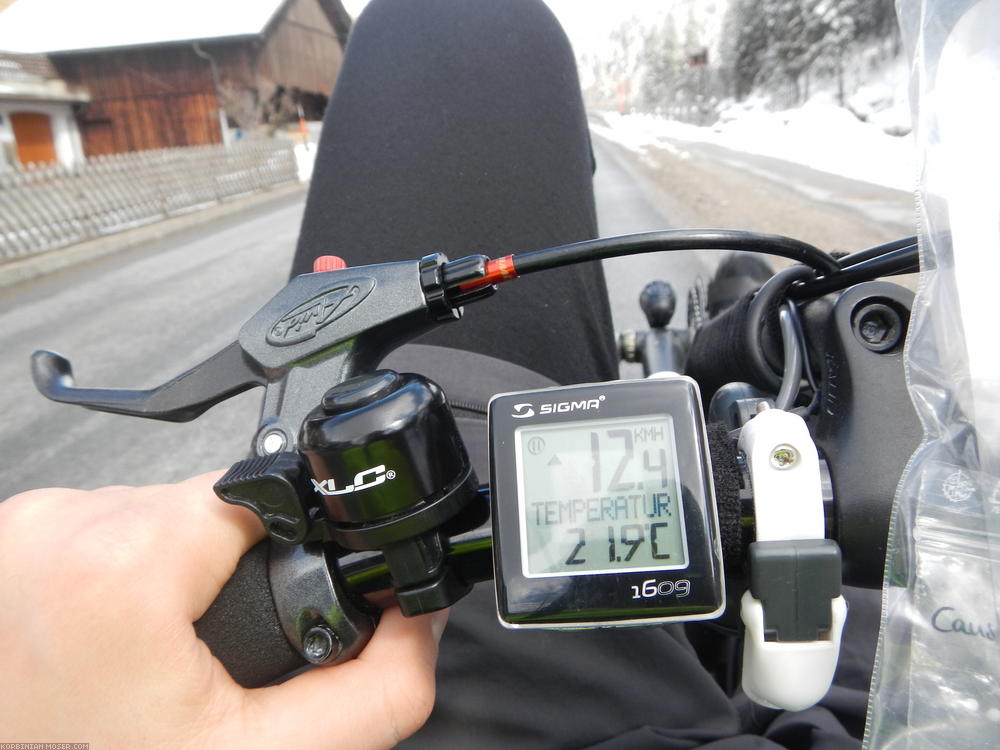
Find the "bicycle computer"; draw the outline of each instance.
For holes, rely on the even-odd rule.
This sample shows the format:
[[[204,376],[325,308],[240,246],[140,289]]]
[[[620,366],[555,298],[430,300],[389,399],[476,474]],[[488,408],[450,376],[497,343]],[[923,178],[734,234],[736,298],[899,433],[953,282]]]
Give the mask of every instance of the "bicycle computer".
[[[718,618],[725,604],[721,548],[704,419],[697,384],[685,376],[569,386],[499,395],[490,401],[491,485],[495,574],[499,618],[506,627],[567,628],[647,624]]]

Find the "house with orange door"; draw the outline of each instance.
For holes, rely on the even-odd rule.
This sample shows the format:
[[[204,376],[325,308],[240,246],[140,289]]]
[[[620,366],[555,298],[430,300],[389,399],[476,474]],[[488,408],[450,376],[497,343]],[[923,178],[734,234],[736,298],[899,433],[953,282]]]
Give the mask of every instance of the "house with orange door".
[[[77,121],[77,113],[89,100],[88,94],[81,89],[70,86],[61,79],[47,57],[43,55],[27,55],[0,52],[0,171],[16,165],[59,163],[69,168],[84,159],[84,153],[81,136]]]
[[[75,106],[71,100],[32,110],[37,117],[16,117],[17,137],[8,116],[4,118],[7,141],[37,143],[29,157],[39,154],[51,140],[58,161],[63,161],[62,137],[79,140],[87,157],[136,151],[231,143],[253,131],[272,133],[283,126],[321,118],[340,66],[352,19],[339,0],[172,0],[168,3],[133,0],[0,0],[0,49],[36,54],[69,91],[86,92],[86,104]],[[3,100],[3,73],[0,67],[0,104]],[[71,112],[75,117],[75,126],[66,119]]]

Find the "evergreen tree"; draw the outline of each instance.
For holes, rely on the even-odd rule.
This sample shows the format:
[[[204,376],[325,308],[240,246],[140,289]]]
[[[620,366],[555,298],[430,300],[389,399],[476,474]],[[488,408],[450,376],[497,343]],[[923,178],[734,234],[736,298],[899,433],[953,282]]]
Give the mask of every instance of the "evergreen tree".
[[[726,79],[731,82],[732,92],[739,98],[745,97],[758,85],[777,93],[788,92],[789,103],[798,103],[808,97],[811,79],[818,75],[835,77],[840,85],[840,95],[843,100],[843,80],[844,56],[855,42],[880,38],[898,39],[893,0],[733,0],[729,6],[723,28],[725,37],[722,48]]]
[[[740,100],[748,96],[759,81],[767,57],[770,35],[766,14],[760,11],[758,0],[732,0],[723,23],[723,39],[720,48],[723,68],[726,72],[725,78],[731,83],[733,95]]]
[[[680,70],[681,52],[677,36],[676,26],[672,17],[667,15],[662,23],[651,28],[644,38],[641,61],[644,66],[644,73],[641,90],[643,106],[648,110],[655,110],[669,107],[676,93]]]

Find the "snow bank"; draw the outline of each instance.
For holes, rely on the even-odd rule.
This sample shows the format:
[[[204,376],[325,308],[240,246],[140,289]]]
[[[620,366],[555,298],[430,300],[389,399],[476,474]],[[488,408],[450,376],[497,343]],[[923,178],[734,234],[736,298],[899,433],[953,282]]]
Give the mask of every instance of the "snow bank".
[[[662,118],[653,115],[602,113],[603,124],[591,123],[595,132],[641,154],[649,147],[665,148],[685,157],[684,143],[697,142],[710,143],[735,150],[763,155],[797,163],[822,171],[906,191],[913,191],[917,176],[912,135],[891,136],[885,131],[903,132],[907,129],[905,112],[896,107],[887,109],[870,106],[869,122],[862,121],[857,114],[837,105],[828,93],[815,96],[800,108],[769,113],[762,100],[747,100],[723,110],[717,123],[709,127],[701,127]],[[880,92],[861,92],[853,104],[860,109]]]

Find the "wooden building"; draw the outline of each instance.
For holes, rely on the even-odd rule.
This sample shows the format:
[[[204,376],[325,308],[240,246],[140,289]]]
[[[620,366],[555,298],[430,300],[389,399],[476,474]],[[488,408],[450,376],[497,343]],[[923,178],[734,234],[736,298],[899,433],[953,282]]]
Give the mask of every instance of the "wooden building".
[[[86,93],[67,86],[44,55],[29,55],[0,52],[0,172],[19,164],[38,164],[58,162],[69,168],[83,160],[82,145],[75,114],[89,101]]]
[[[17,0],[0,14],[0,49],[8,36],[17,43],[19,24],[38,49],[27,50],[46,53],[60,76],[71,88],[86,90],[90,100],[76,115],[86,156],[131,151],[227,142],[248,130],[277,126],[300,117],[319,119],[338,73],[350,20],[339,0],[173,0],[169,3],[128,0],[94,0],[73,4],[69,12],[91,21],[75,28],[72,17],[40,31],[33,28],[53,0]],[[116,19],[100,25],[96,19]]]

